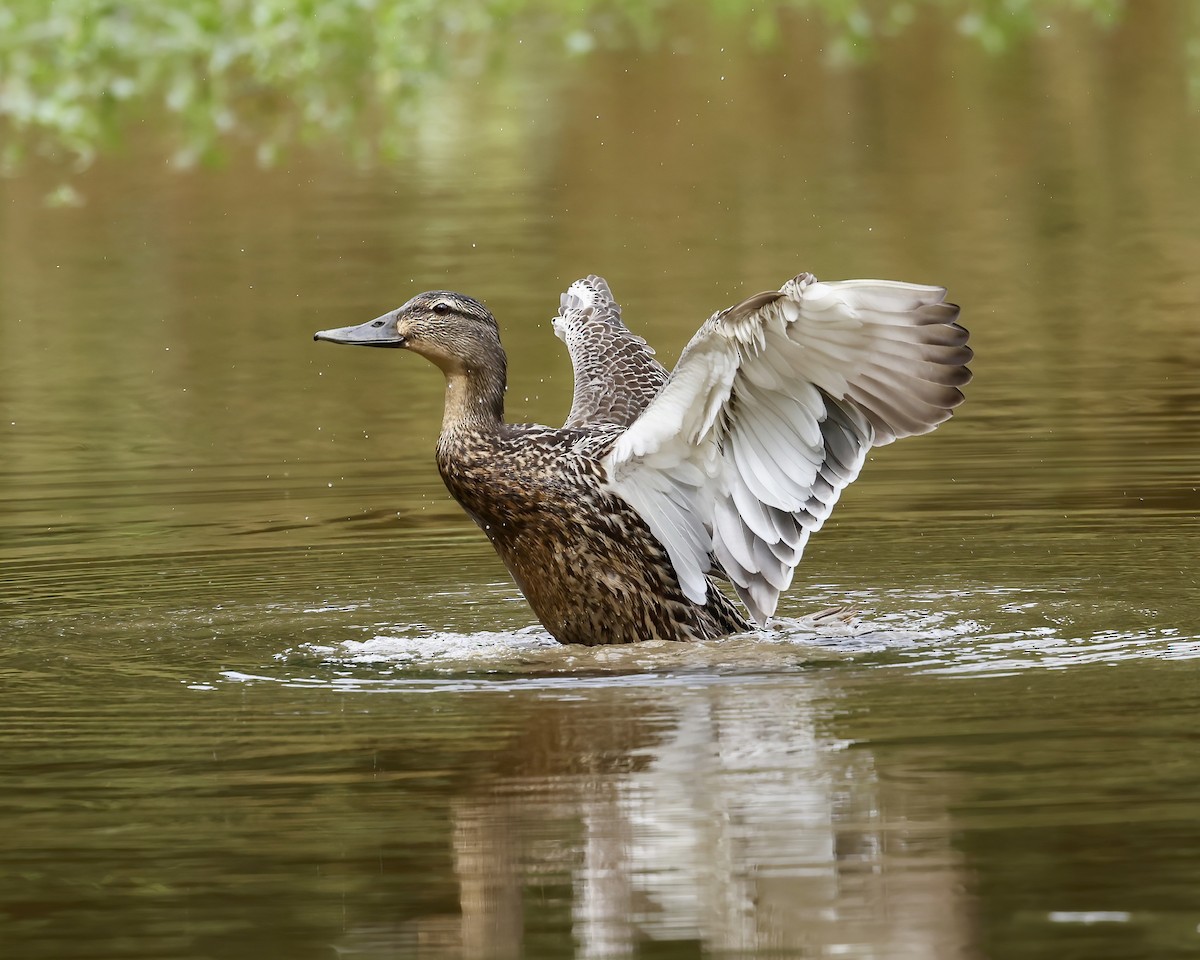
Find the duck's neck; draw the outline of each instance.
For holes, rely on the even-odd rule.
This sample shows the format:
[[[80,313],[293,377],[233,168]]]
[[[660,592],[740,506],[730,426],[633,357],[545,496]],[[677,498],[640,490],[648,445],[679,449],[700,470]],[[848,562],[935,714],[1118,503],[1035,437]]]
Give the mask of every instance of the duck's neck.
[[[447,436],[463,431],[495,431],[503,424],[506,377],[506,358],[501,351],[498,358],[492,358],[487,366],[465,366],[452,371],[446,371],[446,387],[442,435]]]

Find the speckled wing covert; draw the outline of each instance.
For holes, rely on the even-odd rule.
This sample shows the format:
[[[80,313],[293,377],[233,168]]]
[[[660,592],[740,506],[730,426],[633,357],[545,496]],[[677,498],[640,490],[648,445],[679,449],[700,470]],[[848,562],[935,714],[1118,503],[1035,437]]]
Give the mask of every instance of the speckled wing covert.
[[[632,333],[622,321],[620,309],[603,277],[590,275],[573,283],[561,297],[559,315],[552,320],[555,334],[566,343],[574,368],[574,391],[572,408],[564,426],[570,428],[604,425],[627,426],[634,422],[667,381],[668,374],[644,339]]]
[[[823,283],[804,273],[774,292],[761,293],[711,317],[689,343],[666,384],[637,420],[616,438],[603,460],[611,488],[636,510],[667,550],[684,592],[695,603],[706,602],[706,572],[716,560],[757,622],[765,625],[790,582],[809,536],[825,522],[843,489],[856,478],[870,447],[934,429],[964,399],[959,387],[970,381],[968,332],[957,324],[958,306],[944,302],[945,289],[890,281],[858,280]]]

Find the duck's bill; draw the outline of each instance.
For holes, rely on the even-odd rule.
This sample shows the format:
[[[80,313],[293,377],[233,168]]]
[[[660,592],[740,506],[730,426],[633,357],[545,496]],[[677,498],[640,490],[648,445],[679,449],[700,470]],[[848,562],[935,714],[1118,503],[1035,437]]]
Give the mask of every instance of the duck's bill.
[[[388,314],[362,324],[319,331],[313,335],[315,341],[326,341],[342,344],[397,348],[406,346],[406,338],[398,332],[394,314]]]

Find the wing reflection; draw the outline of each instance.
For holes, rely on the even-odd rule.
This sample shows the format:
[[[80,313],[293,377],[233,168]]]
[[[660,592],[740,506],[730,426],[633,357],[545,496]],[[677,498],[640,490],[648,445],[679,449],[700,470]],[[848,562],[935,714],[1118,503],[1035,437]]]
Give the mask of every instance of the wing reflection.
[[[708,954],[914,958],[970,957],[973,953],[965,868],[949,844],[951,825],[937,780],[881,774],[872,753],[827,733],[836,703],[827,686],[789,683],[711,682],[689,689],[620,690],[582,702],[542,701],[529,713],[526,732],[497,763],[498,775],[482,789],[460,796],[452,806],[454,870],[459,884],[461,914],[421,920],[420,955],[500,958],[539,955],[601,957]]]

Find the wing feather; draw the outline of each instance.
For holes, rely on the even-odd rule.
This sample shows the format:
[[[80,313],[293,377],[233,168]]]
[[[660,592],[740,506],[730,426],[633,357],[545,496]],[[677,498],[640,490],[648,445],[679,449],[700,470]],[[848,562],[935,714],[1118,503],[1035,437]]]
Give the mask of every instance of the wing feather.
[[[766,623],[791,580],[809,536],[824,524],[844,488],[856,478],[871,447],[935,428],[962,400],[961,386],[969,382],[967,332],[956,323],[959,308],[944,301],[944,288],[875,280],[823,283],[804,273],[775,292],[758,294],[710,318],[687,346],[674,370],[602,458],[610,487],[640,514],[666,549],[685,595],[704,604],[713,561],[719,565],[757,622]]]
[[[590,275],[573,283],[561,297],[559,314],[551,321],[555,334],[566,343],[574,369],[574,390],[572,407],[564,426],[569,428],[600,425],[628,426],[637,418],[666,382],[668,374],[644,339],[631,332],[623,322],[620,307],[613,298],[607,282],[599,276]]]

